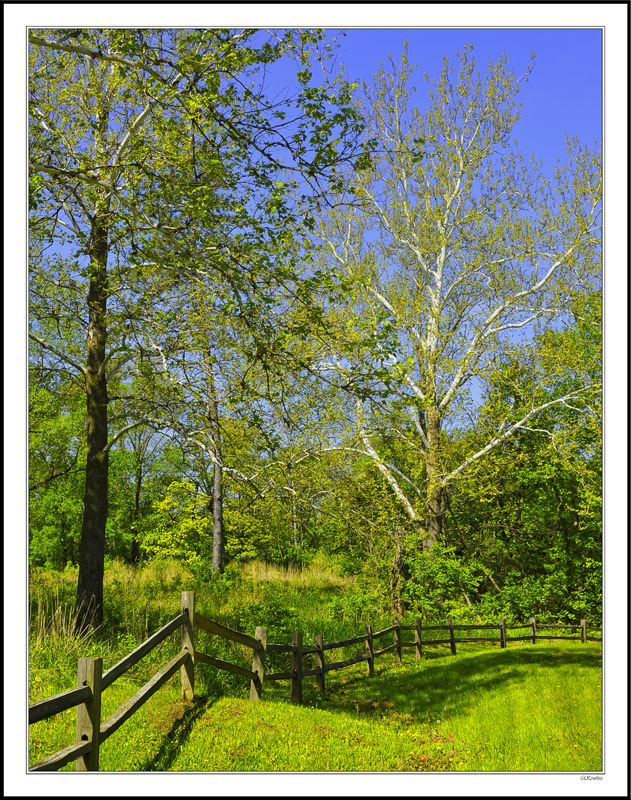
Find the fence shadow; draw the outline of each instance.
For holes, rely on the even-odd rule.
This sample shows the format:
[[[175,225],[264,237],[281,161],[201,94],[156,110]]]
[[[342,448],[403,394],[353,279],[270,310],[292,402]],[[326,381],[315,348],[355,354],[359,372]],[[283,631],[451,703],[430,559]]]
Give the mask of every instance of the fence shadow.
[[[147,757],[138,771],[169,771],[178,754],[187,741],[195,724],[212,705],[216,702],[217,698],[199,695],[192,701],[176,703],[172,714],[170,727],[164,729],[164,735],[157,752]]]
[[[355,715],[370,715],[409,716],[423,721],[441,719],[445,714],[454,717],[466,714],[478,694],[500,689],[511,682],[522,678],[524,668],[533,667],[555,670],[559,665],[601,669],[601,653],[580,651],[572,652],[529,650],[521,647],[512,651],[508,649],[490,651],[452,660],[450,656],[431,653],[428,659],[419,662],[418,672],[402,671],[398,674],[391,664],[375,664],[375,674],[369,677],[359,672],[327,682],[325,693],[318,693],[313,685],[305,685],[305,702],[314,704],[323,709]]]

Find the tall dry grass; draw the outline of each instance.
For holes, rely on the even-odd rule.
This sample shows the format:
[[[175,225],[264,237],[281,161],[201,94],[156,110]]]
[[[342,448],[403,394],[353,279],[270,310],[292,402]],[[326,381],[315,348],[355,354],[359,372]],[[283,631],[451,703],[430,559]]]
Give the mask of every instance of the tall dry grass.
[[[142,640],[180,611],[180,590],[191,588],[192,578],[190,572],[177,562],[154,562],[137,568],[119,561],[113,561],[108,564],[104,577],[104,619],[102,627],[89,629],[89,637],[98,632],[101,638],[124,635],[128,640]],[[61,572],[39,569],[31,570],[29,581],[29,630],[31,646],[40,646],[48,639],[60,640],[74,637],[74,625],[76,621],[75,598],[78,573],[75,568]]]
[[[245,579],[255,582],[278,582],[295,585],[302,588],[312,588],[316,589],[329,588],[344,588],[353,585],[356,581],[356,576],[342,576],[322,559],[316,558],[307,566],[290,565],[285,566],[254,560],[243,565],[242,574]]]

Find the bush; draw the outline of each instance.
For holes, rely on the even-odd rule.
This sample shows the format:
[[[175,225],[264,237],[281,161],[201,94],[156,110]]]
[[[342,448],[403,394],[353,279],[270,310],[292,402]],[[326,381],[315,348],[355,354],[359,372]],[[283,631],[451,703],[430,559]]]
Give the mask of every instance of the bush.
[[[416,547],[406,561],[411,574],[404,586],[404,598],[420,616],[424,620],[464,613],[466,617],[472,613],[465,602],[463,592],[468,596],[475,595],[482,578],[473,561],[457,557],[454,553],[454,549],[437,543],[430,550],[425,552]]]
[[[334,597],[328,602],[326,612],[327,619],[331,622],[346,622],[350,621],[357,623],[363,622],[367,624],[372,623],[388,613],[390,601],[385,589],[380,585],[362,576],[355,585],[351,586],[342,593]]]

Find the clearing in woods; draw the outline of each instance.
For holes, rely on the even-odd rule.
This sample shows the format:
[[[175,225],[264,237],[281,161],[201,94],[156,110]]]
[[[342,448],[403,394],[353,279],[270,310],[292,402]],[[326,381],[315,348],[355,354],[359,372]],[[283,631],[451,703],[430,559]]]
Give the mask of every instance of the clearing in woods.
[[[148,704],[144,723],[135,717],[128,724],[152,733],[139,759],[140,741],[127,729],[127,746],[121,747],[126,736],[115,735],[102,750],[102,770],[197,771],[556,771],[599,771],[602,767],[601,699],[601,645],[576,643],[517,645],[505,650],[474,646],[456,656],[446,656],[443,650],[426,653],[421,663],[376,664],[374,677],[365,677],[363,664],[328,677],[326,692],[318,694],[314,679],[303,681],[304,705],[290,704],[288,682],[265,684],[262,703],[249,702],[245,685],[242,697],[198,698],[191,704],[159,695]],[[137,750],[129,746],[135,740]]]

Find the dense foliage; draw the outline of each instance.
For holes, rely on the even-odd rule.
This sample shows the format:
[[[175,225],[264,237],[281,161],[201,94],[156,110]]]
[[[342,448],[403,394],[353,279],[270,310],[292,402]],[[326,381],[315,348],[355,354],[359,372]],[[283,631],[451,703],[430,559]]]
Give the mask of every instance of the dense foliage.
[[[448,65],[430,89],[432,105],[425,115],[410,104],[408,55],[388,73],[382,69],[364,95],[341,76],[314,73],[333,53],[322,31],[40,31],[31,35],[30,123],[31,163],[29,534],[31,566],[62,570],[79,566],[78,607],[103,606],[103,565],[114,558],[133,565],[176,558],[202,582],[253,558],[288,565],[333,558],[354,581],[336,602],[344,613],[360,615],[366,609],[461,619],[599,619],[602,611],[600,368],[600,155],[569,139],[567,163],[548,177],[508,146],[524,81],[510,74],[504,59],[480,76],[469,48],[460,54],[457,81]],[[279,100],[264,84],[275,68],[290,74],[295,95]]]

